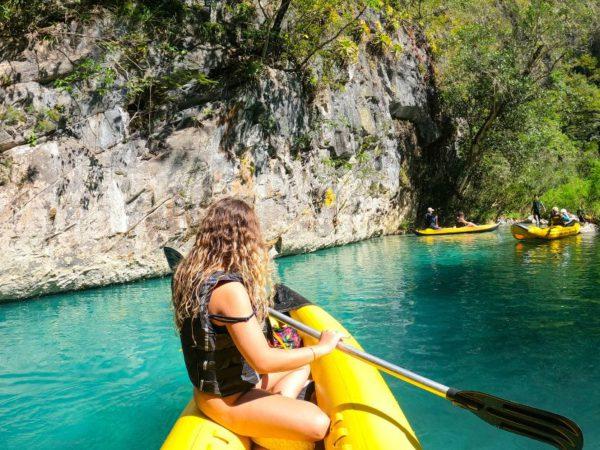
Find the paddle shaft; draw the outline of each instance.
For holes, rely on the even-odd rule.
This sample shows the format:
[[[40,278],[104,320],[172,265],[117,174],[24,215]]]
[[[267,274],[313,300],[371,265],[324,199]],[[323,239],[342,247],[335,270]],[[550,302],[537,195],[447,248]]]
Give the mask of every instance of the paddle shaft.
[[[450,388],[446,386],[391,363],[380,358],[340,342],[337,346],[339,350],[375,367],[380,370],[388,374],[441,397],[447,398],[447,394]],[[282,313],[270,308],[269,313],[271,316],[314,338],[319,339],[321,335],[320,332]]]

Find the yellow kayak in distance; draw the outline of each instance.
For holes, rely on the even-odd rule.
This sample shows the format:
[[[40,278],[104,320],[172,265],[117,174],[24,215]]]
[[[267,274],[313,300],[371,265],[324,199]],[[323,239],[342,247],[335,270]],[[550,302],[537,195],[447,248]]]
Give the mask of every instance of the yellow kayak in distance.
[[[415,233],[420,236],[452,235],[456,234],[479,233],[495,231],[499,227],[500,223],[495,223],[493,224],[479,225],[471,227],[450,227],[446,228],[434,229],[429,228],[425,229],[415,230]]]
[[[341,449],[346,450],[410,450],[421,449],[420,443],[392,392],[377,369],[337,350],[311,363],[311,375],[315,382],[317,402],[320,408],[328,414],[331,420],[330,431],[324,442],[327,450]],[[251,450],[251,441],[247,437],[239,436],[212,421],[200,412],[192,399],[179,417],[161,448],[165,450]],[[292,317],[317,330],[334,329],[351,336],[343,342],[361,349],[358,343],[340,323],[320,307],[311,304],[290,312]],[[306,346],[314,344],[317,340],[302,334]],[[292,441],[285,448],[293,449]]]
[[[572,226],[565,226],[557,225],[545,228],[541,228],[536,226],[531,226],[529,227],[522,224],[513,224],[511,227],[511,232],[516,239],[521,240],[553,240],[575,235],[579,234],[581,226],[579,222],[575,222]]]

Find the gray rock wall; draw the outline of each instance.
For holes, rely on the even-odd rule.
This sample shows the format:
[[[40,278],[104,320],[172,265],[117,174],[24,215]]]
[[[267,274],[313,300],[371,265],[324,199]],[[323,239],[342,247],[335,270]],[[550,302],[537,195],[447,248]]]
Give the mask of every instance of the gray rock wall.
[[[277,239],[277,249],[284,254],[304,252],[398,231],[415,213],[416,193],[412,167],[419,158],[421,147],[437,139],[438,132],[427,103],[429,84],[421,73],[428,56],[406,34],[397,34],[405,52],[399,57],[373,58],[363,48],[357,63],[348,68],[348,83],[341,89],[321,89],[313,99],[306,95],[295,74],[267,68],[257,84],[239,88],[233,98],[196,101],[192,99],[155,130],[151,139],[131,131],[122,79],[115,79],[115,88],[101,96],[93,86],[87,90],[58,88],[55,80],[72,72],[78,61],[98,55],[95,38],[106,24],[99,22],[57,44],[35,42],[13,60],[0,63],[0,301],[163,275],[169,271],[160,248],[165,245],[188,249],[203,210],[213,199],[234,194],[254,203],[269,239]],[[190,53],[182,63],[208,70],[218,66],[221,57],[217,48]]]

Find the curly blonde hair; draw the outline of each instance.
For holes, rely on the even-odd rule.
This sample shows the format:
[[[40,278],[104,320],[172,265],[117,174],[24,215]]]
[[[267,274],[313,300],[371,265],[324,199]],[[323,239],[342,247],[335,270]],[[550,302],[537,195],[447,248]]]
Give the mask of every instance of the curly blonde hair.
[[[252,207],[242,200],[230,197],[226,197],[211,204],[201,222],[194,246],[189,254],[179,265],[173,277],[173,300],[175,320],[176,325],[180,330],[185,319],[196,317],[200,310],[200,289],[204,281],[216,271],[232,272],[241,275],[244,284],[259,321],[263,322],[267,316],[269,308],[272,304],[273,283],[272,278],[272,264],[268,252],[269,248],[263,238],[258,218]]]

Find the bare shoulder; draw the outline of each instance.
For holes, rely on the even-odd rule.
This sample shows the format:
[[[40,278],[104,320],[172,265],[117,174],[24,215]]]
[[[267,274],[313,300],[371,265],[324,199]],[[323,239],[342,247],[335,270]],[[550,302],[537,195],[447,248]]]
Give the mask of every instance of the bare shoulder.
[[[245,286],[239,282],[228,282],[220,285],[213,291],[209,307],[210,312],[214,314],[220,314],[233,317],[242,316],[247,316],[253,312],[252,306]]]

